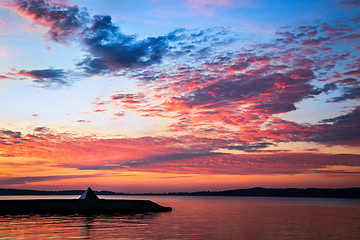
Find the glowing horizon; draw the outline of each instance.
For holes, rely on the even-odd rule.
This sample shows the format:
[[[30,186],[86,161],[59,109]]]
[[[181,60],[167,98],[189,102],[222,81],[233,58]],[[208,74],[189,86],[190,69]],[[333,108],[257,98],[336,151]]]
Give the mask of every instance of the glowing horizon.
[[[161,192],[219,190],[255,187],[359,187],[360,159],[360,61],[359,54],[360,33],[359,2],[350,0],[278,2],[258,1],[194,1],[132,1],[64,0],[48,1],[6,0],[0,6],[0,187],[48,190],[84,189],[89,186],[97,190],[108,190],[120,192]]]

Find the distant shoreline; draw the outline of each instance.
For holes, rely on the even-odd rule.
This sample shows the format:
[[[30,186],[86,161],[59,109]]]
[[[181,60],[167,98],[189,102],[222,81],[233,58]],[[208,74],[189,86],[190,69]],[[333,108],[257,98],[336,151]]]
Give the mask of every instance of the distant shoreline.
[[[93,191],[98,195],[155,195],[178,196],[243,196],[266,197],[304,197],[327,198],[360,198],[360,187],[348,188],[304,188],[306,189],[298,188],[269,188],[255,187],[255,188],[220,191],[210,191],[188,192],[157,193],[127,193],[108,191]],[[0,195],[48,195],[81,195],[85,190],[74,190],[52,191],[24,190],[26,189],[4,189],[0,188]]]

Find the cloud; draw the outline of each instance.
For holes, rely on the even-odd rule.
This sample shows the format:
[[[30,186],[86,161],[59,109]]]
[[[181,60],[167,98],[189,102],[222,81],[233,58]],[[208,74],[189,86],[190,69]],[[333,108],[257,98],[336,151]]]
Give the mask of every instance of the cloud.
[[[209,156],[222,155],[221,153],[205,152],[186,152],[182,153],[174,153],[153,155],[145,158],[139,158],[135,159],[118,161],[114,160],[107,164],[95,165],[68,164],[59,165],[63,167],[76,168],[80,170],[102,170],[123,169],[134,170],[139,168],[143,169],[149,167],[150,170],[154,164],[166,164],[178,161],[187,160],[200,157]]]
[[[322,120],[319,124],[300,124],[278,119],[273,119],[265,131],[259,131],[258,136],[269,140],[278,141],[289,142],[302,141],[315,142],[333,146],[334,145],[360,146],[359,132],[360,126],[360,107],[358,106],[352,111],[344,115],[341,115],[337,117]]]
[[[97,109],[95,110],[94,111],[94,112],[101,113],[106,112],[106,110],[104,109]]]
[[[0,179],[0,184],[3,185],[9,186],[10,185],[20,185],[34,182],[53,181],[67,179],[81,178],[85,178],[94,177],[94,175],[61,175],[57,176],[40,176],[32,177],[34,176],[22,177],[11,177],[1,180]]]
[[[124,117],[125,115],[125,113],[121,112],[122,113],[117,113],[113,114],[113,116],[118,117]]]
[[[187,0],[185,1],[180,1],[180,2],[184,3],[185,6],[191,9],[194,13],[201,14],[205,14],[211,16],[217,9],[222,8],[228,8],[232,7],[234,8],[241,7],[241,8],[245,7],[249,8],[250,7],[252,8],[256,6],[256,2],[247,0],[235,0],[237,1],[231,0]]]
[[[3,75],[0,75],[0,80],[9,80],[14,79],[12,77]]]
[[[231,146],[226,147],[227,149],[232,150],[241,150],[247,152],[256,152],[261,151],[266,148],[270,146],[276,145],[274,143],[264,142],[260,142],[258,143],[245,144],[241,145]]]
[[[80,44],[86,56],[78,65],[90,74],[100,74],[109,73],[127,77],[136,81],[139,92],[131,94],[116,92],[107,97],[109,101],[95,101],[97,105],[112,104],[119,117],[126,115],[123,109],[134,111],[143,117],[159,117],[170,123],[164,133],[188,136],[196,136],[200,138],[233,141],[238,150],[251,151],[261,150],[265,146],[256,144],[263,142],[313,141],[317,142],[347,144],[357,144],[357,141],[341,141],[347,139],[355,139],[348,131],[342,131],[346,125],[340,119],[319,124],[303,124],[283,120],[278,115],[296,110],[302,101],[312,98],[321,101],[326,97],[329,103],[357,99],[359,95],[357,54],[353,49],[353,40],[357,38],[357,25],[351,20],[339,20],[340,23],[306,25],[283,29],[277,32],[277,39],[264,44],[254,42],[250,45],[237,39],[229,29],[220,28],[188,30],[178,29],[164,36],[150,37],[139,40],[137,36],[124,34],[110,16],[102,15],[91,16],[86,9],[51,2],[33,1],[15,1],[14,7],[24,16],[36,22],[45,24],[49,29],[50,40],[59,42],[76,41]],[[52,82],[58,84],[69,79],[63,69],[44,69],[30,71],[20,70],[19,75],[30,77],[41,82]],[[158,153],[144,153],[142,149],[138,157],[128,156],[120,160],[139,159],[150,159]],[[196,1],[199,6],[219,6],[225,2],[219,1]],[[174,152],[165,148],[155,148],[160,152],[165,150],[164,155],[185,154],[184,148]],[[213,148],[208,147],[197,151],[209,151]],[[135,139],[141,146],[144,140]],[[232,146],[222,142],[221,147]],[[355,114],[347,117],[357,118]],[[87,122],[81,118],[78,122]],[[122,143],[116,142],[123,147]]]
[[[187,0],[187,1],[190,5],[194,7],[198,7],[208,5],[222,6],[226,6],[230,5],[231,1],[231,0],[199,0]]]
[[[122,103],[133,104],[141,103],[141,102],[145,101],[145,95],[141,93],[139,94],[118,94],[111,96],[111,99],[114,101],[121,101]]]
[[[234,76],[234,81],[223,81],[215,83],[189,93],[179,98],[174,98],[167,104],[176,105],[181,104],[191,108],[197,106],[215,106],[219,104],[226,105],[232,104],[236,102],[240,105],[247,105],[251,104],[250,108],[260,112],[267,112],[271,114],[275,114],[284,112],[288,112],[296,109],[294,104],[306,98],[312,97],[321,93],[322,89],[315,89],[310,83],[314,77],[314,73],[308,69],[296,69],[283,73],[277,73],[259,77],[243,75]]]
[[[4,185],[14,185],[23,184],[31,182],[36,182],[43,181],[49,178],[47,177],[15,177],[13,178],[9,178],[4,180],[0,180],[0,183]]]
[[[301,45],[306,46],[320,46],[320,44],[321,44],[327,40],[329,39],[327,38],[317,38],[319,39],[315,39],[303,40],[301,43]]]
[[[21,70],[16,73],[14,73],[18,76],[29,77],[35,80],[33,81],[35,82],[42,85],[46,87],[55,87],[67,85],[69,84],[69,80],[68,79],[67,74],[64,69],[43,69],[39,70]]]
[[[15,8],[18,13],[24,17],[28,18],[37,23],[42,24],[49,28],[47,35],[49,40],[61,43],[65,43],[69,41],[77,41],[83,45],[83,50],[87,53],[87,57],[82,61],[77,64],[86,70],[86,72],[92,74],[103,73],[131,67],[142,67],[151,65],[160,62],[163,56],[167,52],[168,46],[168,41],[172,36],[149,37],[143,40],[137,40],[136,36],[123,34],[117,26],[112,23],[111,16],[101,15],[96,15],[91,17],[87,9],[80,9],[76,6],[69,6],[61,3],[39,0],[28,1],[26,0],[16,0],[11,4],[6,5],[9,8]]]
[[[33,130],[36,132],[46,132],[50,130],[49,128],[45,127],[38,127]]]
[[[30,19],[41,24],[43,24],[49,28],[47,35],[50,40],[62,43],[66,42],[74,37],[82,27],[83,24],[86,23],[88,17],[88,13],[86,9],[80,9],[76,6],[67,6],[61,3],[53,2],[42,0],[14,0],[13,3],[8,4],[7,7],[11,8],[15,8],[18,13],[22,16]]]
[[[83,66],[88,73],[101,73],[111,71],[116,71],[120,69],[132,67],[142,67],[154,64],[160,62],[163,56],[167,51],[168,45],[168,39],[166,36],[154,37],[149,37],[143,40],[136,40],[136,37],[131,35],[126,35],[120,32],[120,29],[112,23],[110,16],[99,16],[97,15],[93,17],[92,26],[85,29],[82,41],[85,46],[85,49],[91,54],[78,65]]]
[[[199,138],[191,136],[175,137],[145,137],[141,138],[101,139],[87,136],[79,138],[69,134],[57,134],[41,131],[26,135],[9,130],[2,130],[1,140],[7,139],[12,144],[2,144],[0,157],[16,157],[49,160],[54,168],[74,168],[80,170],[118,170],[130,171],[203,174],[295,174],[308,173],[316,169],[339,165],[348,166],[360,166],[360,160],[359,155],[353,154],[324,154],[313,152],[303,153],[266,151],[266,149],[274,144],[273,142],[245,142],[230,140],[206,138]],[[337,127],[339,132],[347,127],[353,130],[357,125],[357,119],[350,120],[351,113],[337,118],[327,120],[326,124],[318,129],[324,132],[325,127],[329,127],[329,132],[333,132]],[[9,184],[19,184],[34,181],[56,180],[46,176],[43,178],[24,178],[5,180]],[[244,154],[230,154],[213,151],[217,149],[224,149],[244,151]],[[287,129],[287,134],[297,137],[305,132],[300,129],[298,134],[294,127],[300,128],[302,126],[293,126],[294,130]],[[311,131],[309,135],[314,137],[308,141],[327,142],[323,139],[319,139]],[[275,127],[280,128],[284,122],[279,122]],[[280,129],[280,134],[285,134],[284,129]],[[262,138],[264,133],[260,131],[258,133]],[[289,123],[283,128],[289,128]],[[335,123],[332,128],[330,123]],[[58,177],[63,180],[63,175]],[[276,131],[273,135],[279,135]],[[353,135],[358,134],[355,130]]]
[[[353,7],[360,6],[360,0],[344,0],[340,2],[339,5],[343,5]]]
[[[35,131],[34,134],[28,134],[24,136],[20,132],[16,132],[9,130],[1,130],[0,135],[0,142],[1,146],[0,156],[17,156],[34,158],[51,159],[55,162],[78,162],[100,164],[115,161],[117,162],[122,161],[127,162],[134,159],[146,159],[161,155],[165,156],[174,154],[174,157],[186,156],[187,153],[192,154],[206,153],[215,148],[223,146],[227,143],[221,140],[211,139],[200,139],[189,137],[170,138],[162,137],[157,138],[153,137],[112,139],[97,139],[93,137],[77,137],[70,134],[55,134],[50,131]]]
[[[4,139],[5,138],[21,138],[22,136],[21,132],[17,132],[9,130],[0,130],[1,137],[0,135],[0,137]]]
[[[265,154],[257,153],[251,154],[218,154],[191,156],[179,155],[176,157],[169,155],[170,159],[166,156],[162,159],[141,159],[145,161],[136,162],[135,158],[133,162],[115,163],[100,165],[90,165],[70,164],[62,165],[62,167],[75,168],[81,170],[104,170],[125,169],[129,171],[162,172],[177,174],[222,174],[249,175],[256,174],[260,175],[283,174],[297,174],[327,172],[327,167],[340,165],[343,166],[360,166],[359,155],[353,154],[330,154],[308,153],[269,153]]]
[[[358,67],[356,60],[357,56],[353,49],[352,44],[344,40],[350,38],[356,27],[345,20],[340,24],[331,25],[327,24],[295,27],[284,32],[279,32],[277,41],[266,44],[254,44],[253,48],[240,48],[236,51],[230,52],[220,52],[216,47],[209,45],[211,50],[206,58],[199,57],[186,58],[187,62],[169,67],[165,73],[155,69],[131,72],[126,75],[141,81],[140,86],[144,85],[147,102],[137,100],[134,110],[149,116],[167,117],[176,122],[169,125],[169,131],[185,134],[195,134],[201,136],[236,138],[246,142],[267,140],[272,141],[300,141],[320,133],[321,126],[314,124],[298,124],[294,122],[277,120],[275,115],[296,110],[299,105],[303,100],[312,98],[316,101],[326,98],[338,101],[349,99],[355,99],[357,95],[357,80],[353,80],[349,83],[341,82],[332,78],[337,70],[337,76],[345,76],[356,75]],[[304,41],[314,40],[320,44],[308,44],[304,46]],[[345,51],[338,51],[337,46],[340,44],[345,47]],[[199,48],[194,42],[190,51],[194,51]],[[182,40],[192,38],[182,32]],[[269,122],[268,128],[263,127]]]
[[[99,74],[110,73],[129,68],[134,69],[142,69],[157,64],[161,63],[165,56],[172,57],[179,57],[180,55],[205,56],[211,52],[211,46],[219,46],[231,43],[235,39],[229,38],[225,39],[226,31],[220,28],[206,29],[198,31],[187,31],[183,29],[179,29],[162,36],[148,37],[139,41],[135,35],[128,35],[122,32],[119,27],[112,22],[111,16],[105,15],[91,15],[87,9],[55,2],[39,0],[30,1],[24,0],[14,0],[12,4],[7,4],[6,7],[14,9],[22,16],[28,18],[38,24],[45,25],[49,30],[47,34],[49,40],[61,43],[66,43],[70,41],[75,41],[79,43],[85,53],[84,59],[76,64],[89,74]],[[220,5],[216,1],[210,4]]]
[[[341,96],[335,97],[328,101],[333,102],[337,102],[349,100],[358,99],[360,98],[360,84],[357,84],[357,86],[349,86],[345,87],[344,92]]]
[[[312,141],[319,142],[331,145],[339,145],[360,146],[360,105],[354,109],[354,110],[347,114],[336,117],[323,120],[324,125],[320,125],[321,129],[319,133],[309,139]]]
[[[76,121],[78,123],[88,123],[92,122],[87,120],[81,119]]]
[[[352,63],[347,65],[346,68],[342,74],[338,73],[336,73],[337,77],[339,78],[343,76],[345,77],[344,79],[340,80],[336,80],[332,82],[332,84],[336,84],[336,87],[341,91],[341,95],[339,96],[334,97],[328,100],[328,102],[339,102],[349,100],[355,100],[360,98],[360,82],[358,77],[360,76],[360,59],[355,59]]]
[[[358,70],[349,71],[344,73],[345,75],[352,76],[360,76],[360,69],[356,69]]]

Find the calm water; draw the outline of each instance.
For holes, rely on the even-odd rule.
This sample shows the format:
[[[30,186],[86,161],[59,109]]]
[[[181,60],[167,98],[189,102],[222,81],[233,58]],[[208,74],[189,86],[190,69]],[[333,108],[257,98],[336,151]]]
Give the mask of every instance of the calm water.
[[[285,239],[336,239],[341,240],[360,239],[360,200],[340,199],[291,198],[221,197],[151,196],[101,196],[101,198],[132,199],[149,199],[165,206],[169,206],[173,208],[172,212],[149,214],[117,215],[95,215],[91,216],[75,215],[32,215],[0,216],[0,239],[136,239],[236,239],[243,240],[266,239],[280,240]],[[13,197],[2,197],[0,199],[21,199],[25,196]],[[40,198],[59,198],[59,196],[44,196]],[[61,196],[61,198],[76,198],[79,196]],[[31,196],[31,198],[39,198],[39,196]]]

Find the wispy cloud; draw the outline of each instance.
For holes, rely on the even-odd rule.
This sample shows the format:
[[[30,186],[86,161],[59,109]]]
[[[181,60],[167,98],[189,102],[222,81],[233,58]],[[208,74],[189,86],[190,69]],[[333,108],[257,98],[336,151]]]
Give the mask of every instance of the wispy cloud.
[[[320,132],[310,139],[313,141],[321,142],[332,145],[343,144],[353,146],[360,146],[360,141],[359,137],[360,131],[360,107],[356,107],[353,111],[347,114],[343,115],[333,118],[323,120],[324,125],[318,125],[321,129]]]
[[[243,0],[185,0],[187,1],[183,1],[185,6],[189,8],[196,14],[200,14],[204,15],[211,16],[219,9],[225,8],[238,7],[253,8],[257,5],[255,1]]]
[[[193,173],[202,174],[273,174],[277,173],[288,174],[301,174],[315,169],[338,165],[351,166],[358,166],[360,162],[359,154],[323,154],[315,152],[301,153],[282,151],[267,151],[267,148],[275,144],[268,142],[249,143],[207,138],[185,137],[169,138],[144,138],[100,139],[85,137],[80,138],[66,134],[54,134],[43,131],[35,131],[33,135],[28,134],[24,136],[19,132],[15,132],[8,130],[2,130],[0,136],[2,148],[1,157],[26,157],[52,160],[54,167],[60,168],[72,168],[80,170],[113,170],[155,172],[180,173],[189,174]],[[332,136],[327,134],[346,129],[345,127],[340,127],[342,123],[347,122],[348,116],[328,120],[334,122],[340,122],[332,126],[320,126],[320,133],[309,134],[313,137],[312,141],[321,142],[344,141],[345,139],[336,138],[336,132]],[[287,128],[287,132],[274,132],[274,136],[285,135],[281,137],[281,141],[287,135],[291,136],[302,135],[304,131],[291,131]],[[222,153],[222,151],[214,151],[220,148],[237,151],[237,153]],[[26,180],[21,178],[13,180],[19,181]],[[37,181],[42,179],[33,178]],[[350,135],[354,137],[357,133]],[[325,134],[321,135],[321,130]],[[323,136],[322,140],[319,136]]]
[[[0,184],[4,186],[18,185],[22,185],[24,184],[38,182],[53,181],[67,179],[86,178],[95,177],[92,175],[77,175],[79,176],[73,175],[60,175],[56,176],[41,176],[33,177],[35,176],[21,177],[11,177],[4,179],[0,180]]]
[[[356,7],[360,6],[360,1],[358,0],[344,0],[338,3],[341,5],[343,5],[352,7]]]
[[[42,69],[40,70],[28,70],[30,71],[25,70],[21,70],[15,73],[15,75],[23,77],[28,77],[34,79],[33,81],[46,87],[54,87],[67,85],[69,84],[69,80],[68,79],[67,74],[64,69]]]

